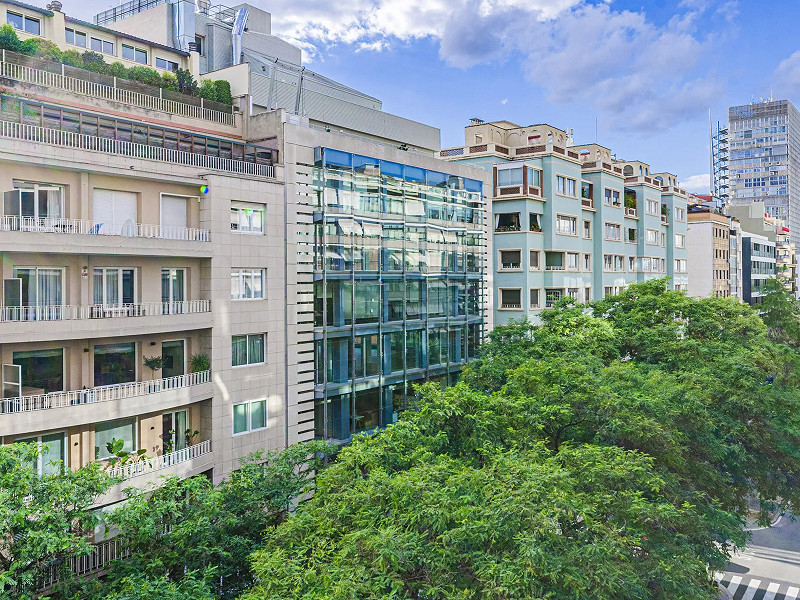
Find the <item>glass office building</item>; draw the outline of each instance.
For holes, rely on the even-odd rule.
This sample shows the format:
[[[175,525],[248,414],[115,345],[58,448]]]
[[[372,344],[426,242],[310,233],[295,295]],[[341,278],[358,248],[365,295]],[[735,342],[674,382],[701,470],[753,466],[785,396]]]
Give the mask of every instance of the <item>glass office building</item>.
[[[455,175],[326,148],[316,148],[314,174],[314,237],[315,437],[344,441],[354,434],[392,424],[414,398],[413,385],[429,379],[452,384],[466,362],[474,358],[484,330],[484,210],[482,182]]]

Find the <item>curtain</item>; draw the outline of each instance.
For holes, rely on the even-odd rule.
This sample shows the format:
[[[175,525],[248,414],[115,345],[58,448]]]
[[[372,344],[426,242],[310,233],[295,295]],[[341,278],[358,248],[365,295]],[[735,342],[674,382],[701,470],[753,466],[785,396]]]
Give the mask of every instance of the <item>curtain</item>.
[[[247,336],[232,336],[232,366],[238,366],[247,364]]]
[[[261,333],[257,335],[248,335],[248,350],[249,356],[247,361],[251,364],[260,363],[264,362],[264,337]]]
[[[60,306],[62,303],[62,271],[59,269],[38,269],[38,286],[39,290],[38,299],[38,306]]]
[[[123,450],[130,452],[135,451],[135,418],[104,422],[95,425],[95,459],[100,460],[111,457],[111,453],[107,450],[107,444],[113,439],[120,439],[124,440]]]
[[[103,269],[93,269],[93,304],[98,305],[104,305],[104,296],[103,292],[104,288],[103,281]]]

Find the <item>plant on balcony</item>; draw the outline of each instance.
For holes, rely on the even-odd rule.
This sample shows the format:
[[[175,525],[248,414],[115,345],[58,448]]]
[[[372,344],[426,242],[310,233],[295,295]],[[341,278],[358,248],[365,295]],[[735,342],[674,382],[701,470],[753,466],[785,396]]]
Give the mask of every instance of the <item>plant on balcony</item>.
[[[636,195],[634,192],[630,192],[626,191],[624,195],[624,204],[625,208],[632,209],[637,209],[637,204]]]
[[[192,443],[195,437],[199,435],[199,430],[192,430],[188,428],[184,432],[186,447],[194,445]]]
[[[520,231],[520,230],[519,226],[511,225],[501,225],[503,226],[498,226],[495,231],[498,232],[513,232]]]
[[[588,188],[583,187],[581,190],[581,197],[585,199],[590,199],[590,193]]]
[[[661,207],[661,215],[664,216],[668,216],[668,207],[666,204],[662,204]]]
[[[107,451],[112,455],[109,459],[111,468],[118,466],[122,467],[127,464],[135,463],[141,460],[147,460],[146,449],[140,449],[133,452],[123,450],[125,443],[123,439],[112,438],[112,440],[106,444]]]
[[[190,367],[192,372],[195,373],[210,370],[210,363],[208,355],[204,353],[198,353],[200,354],[195,354],[190,357]]]
[[[163,365],[163,356],[154,356],[152,357],[143,357],[143,362],[146,367],[151,370],[151,378],[155,380],[155,371],[162,369]]]

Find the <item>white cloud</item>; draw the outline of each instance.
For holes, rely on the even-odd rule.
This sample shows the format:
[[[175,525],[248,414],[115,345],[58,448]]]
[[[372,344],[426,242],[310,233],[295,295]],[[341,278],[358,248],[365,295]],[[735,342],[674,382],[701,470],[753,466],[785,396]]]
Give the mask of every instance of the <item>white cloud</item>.
[[[504,98],[500,101],[501,105],[506,105],[508,102],[508,98]]]
[[[288,0],[277,0],[270,4],[274,32],[291,40],[301,40],[313,48],[303,48],[307,55],[324,54],[326,46],[351,43],[357,50],[384,51],[392,40],[408,41],[425,37],[439,42],[439,57],[450,66],[466,68],[479,64],[518,61],[526,78],[543,88],[551,102],[562,104],[579,103],[603,115],[610,127],[636,131],[658,131],[703,113],[721,90],[720,82],[707,75],[704,60],[711,52],[711,42],[697,31],[696,17],[726,0],[683,0],[679,12],[663,24],[652,23],[643,11],[617,10],[605,2],[591,3],[587,0],[352,0],[348,3],[334,3],[323,0],[310,0],[300,3]]]
[[[684,180],[679,182],[679,186],[691,193],[700,194],[708,194],[710,190],[710,174],[707,173],[701,174],[689,176]]]
[[[800,91],[800,49],[779,63],[779,64],[773,75],[772,80],[775,85],[775,91],[778,97],[788,97],[797,95]]]

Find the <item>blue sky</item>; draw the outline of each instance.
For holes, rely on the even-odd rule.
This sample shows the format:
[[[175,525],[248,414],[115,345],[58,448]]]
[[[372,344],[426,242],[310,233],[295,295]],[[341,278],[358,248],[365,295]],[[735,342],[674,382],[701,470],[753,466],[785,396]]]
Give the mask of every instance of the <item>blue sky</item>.
[[[596,121],[599,142],[611,148],[619,158],[638,159],[650,163],[655,171],[671,170],[694,191],[707,190],[708,156],[708,108],[714,119],[725,120],[728,106],[770,96],[800,100],[800,38],[796,32],[800,11],[798,0],[685,0],[661,2],[554,0],[314,0],[248,0],[273,14],[273,32],[302,45],[309,68],[382,99],[384,110],[440,127],[443,147],[463,144],[463,128],[470,117],[512,121],[522,125],[544,122],[574,130],[576,143],[594,142]],[[65,11],[89,19],[92,13],[108,5],[102,0],[87,0],[77,12],[65,1]]]

